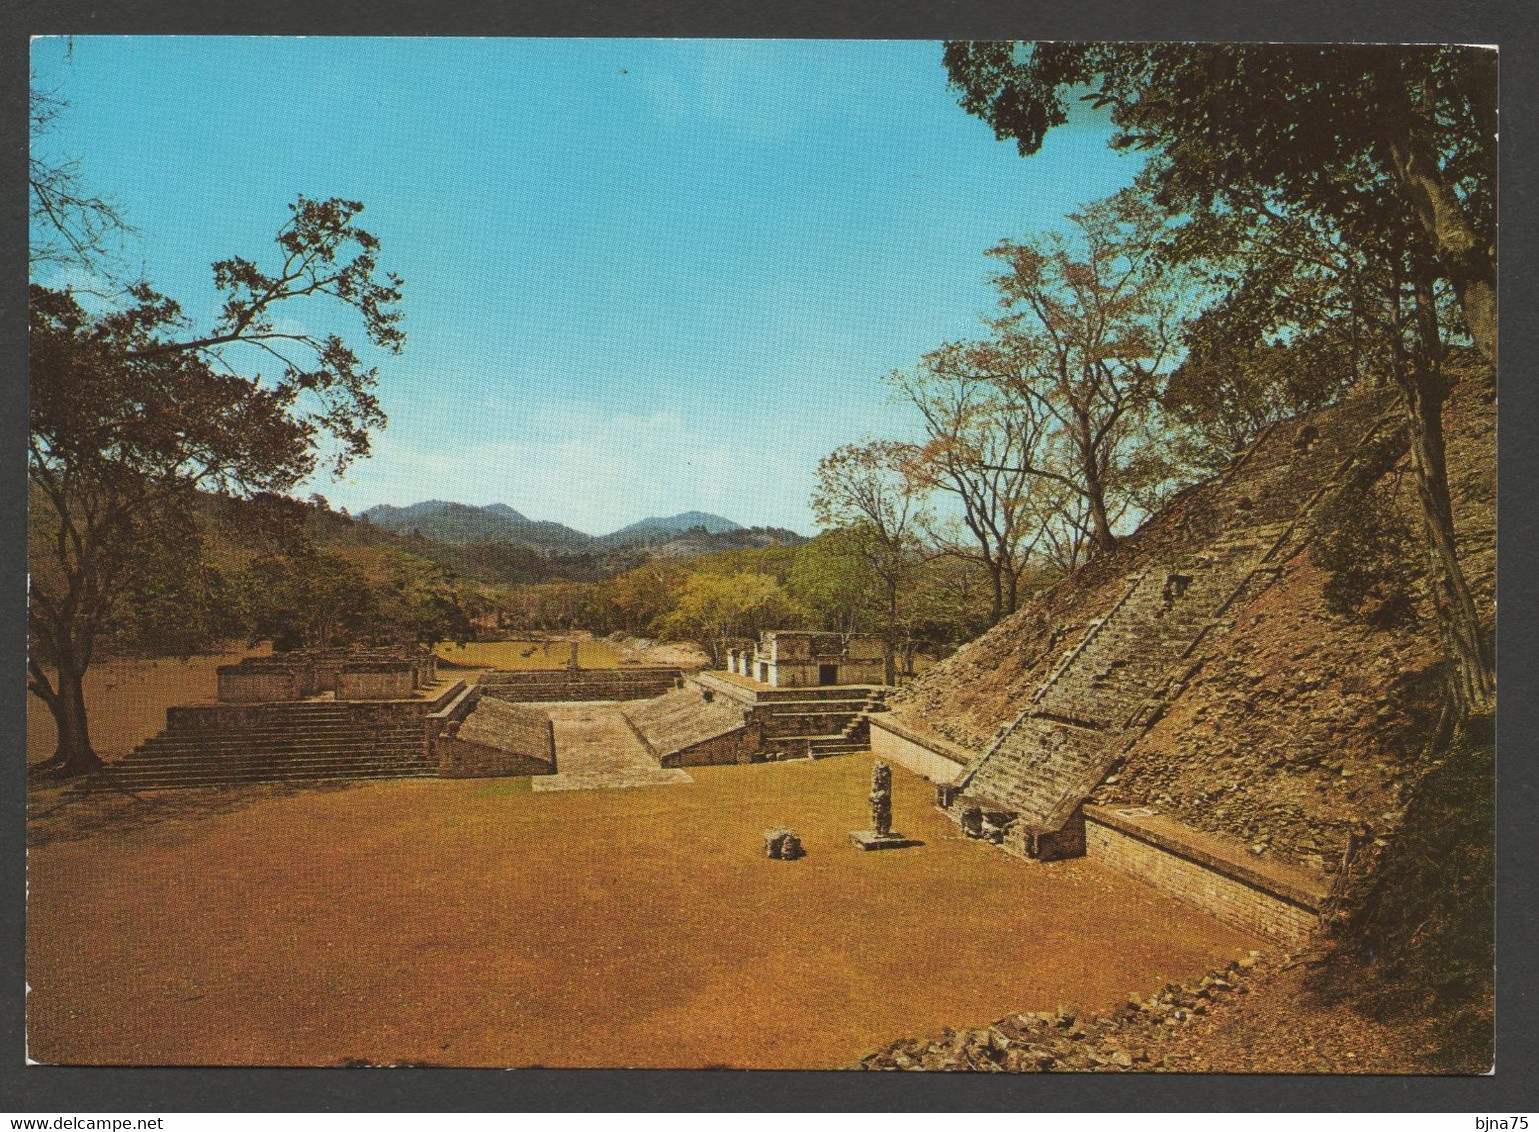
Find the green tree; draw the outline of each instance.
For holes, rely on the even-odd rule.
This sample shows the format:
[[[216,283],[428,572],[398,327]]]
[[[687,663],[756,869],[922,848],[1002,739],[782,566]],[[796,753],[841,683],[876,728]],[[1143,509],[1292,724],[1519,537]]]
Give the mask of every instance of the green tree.
[[[722,574],[711,572],[694,572],[687,578],[670,613],[664,618],[663,626],[671,635],[695,640],[710,655],[713,667],[722,667],[729,640],[756,636],[761,630],[798,621],[803,613],[774,577],[756,573]]]
[[[632,633],[649,634],[658,632],[662,620],[672,609],[675,593],[682,584],[686,571],[680,563],[664,559],[658,559],[622,573],[599,584],[597,597],[605,613],[606,626],[622,629]]]
[[[286,556],[270,555],[253,560],[241,577],[241,588],[246,597],[250,641],[269,640],[277,652],[302,648],[331,648],[363,640],[380,622],[377,596],[361,568],[340,555],[312,550]]]
[[[1383,315],[1394,308],[1397,284],[1391,265],[1395,250],[1381,247],[1370,254],[1332,238],[1330,231],[1300,212],[1257,209],[1215,211],[1191,217],[1176,228],[1166,257],[1194,265],[1216,297],[1183,330],[1184,359],[1171,375],[1161,404],[1178,427],[1174,437],[1187,463],[1204,475],[1220,471],[1269,424],[1330,404],[1362,381],[1381,378],[1393,364],[1389,343],[1394,334]]]
[[[445,639],[463,645],[474,636],[471,612],[475,605],[473,598],[462,590],[451,572],[439,565],[402,556],[393,563],[388,575],[372,584],[375,611],[372,636],[395,644],[432,646]]]
[[[808,612],[820,629],[847,634],[879,626],[882,605],[881,582],[864,555],[859,532],[847,529],[835,529],[822,532],[798,549],[786,587]]]
[[[1076,95],[1111,110],[1116,147],[1144,149],[1157,203],[1174,215],[1270,211],[1300,216],[1365,257],[1388,250],[1396,264],[1391,373],[1402,395],[1419,480],[1423,533],[1453,703],[1462,716],[1490,711],[1495,690],[1491,657],[1457,553],[1440,416],[1451,386],[1443,362],[1447,332],[1465,332],[1488,365],[1496,357],[1496,51],[1463,46],[1108,44],[948,43],[944,63],[962,104],[1029,155],[1037,151],[1047,130],[1066,122],[1068,100]],[[1440,284],[1452,293],[1457,316],[1451,324],[1437,302]]]
[[[978,637],[991,626],[991,579],[976,561],[942,555],[929,560],[918,570],[900,605],[901,647],[904,675],[913,675],[916,652],[922,650],[932,656],[942,657],[957,646]],[[1020,581],[1028,584],[1035,574],[1029,571]]]
[[[90,741],[82,678],[122,608],[129,576],[169,524],[180,522],[194,509],[200,490],[239,494],[289,491],[315,469],[325,443],[330,465],[339,471],[368,451],[369,434],[386,422],[373,391],[378,377],[337,334],[313,335],[288,320],[311,301],[328,298],[362,316],[365,335],[375,346],[397,352],[405,338],[398,325],[399,278],[378,275],[376,238],[353,222],[363,206],[355,202],[299,199],[277,237],[278,267],[269,274],[241,257],[214,264],[215,285],[224,298],[221,314],[208,333],[196,333],[173,301],[138,283],[121,304],[103,313],[88,312],[72,293],[33,284],[30,294],[29,484],[36,504],[30,522],[29,689],[48,706],[58,729],[59,745],[49,765],[66,773],[82,773],[100,765]],[[257,359],[277,361],[277,376],[264,375]]]
[[[899,599],[910,576],[925,557],[919,536],[925,521],[924,500],[927,487],[908,472],[912,455],[908,446],[896,442],[878,441],[840,447],[820,461],[817,486],[811,500],[812,510],[821,527],[844,529],[851,544],[881,585],[885,681],[895,683],[899,625]]]

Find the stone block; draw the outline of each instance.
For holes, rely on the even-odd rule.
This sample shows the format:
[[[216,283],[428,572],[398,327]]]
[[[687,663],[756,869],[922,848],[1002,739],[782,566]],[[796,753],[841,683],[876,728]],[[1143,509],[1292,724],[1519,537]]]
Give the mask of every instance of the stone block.
[[[856,847],[866,851],[893,849],[922,846],[923,842],[917,839],[907,838],[896,832],[883,834],[868,830],[850,832],[850,840]]]
[[[792,830],[781,826],[764,832],[765,854],[768,859],[779,860],[795,860],[805,855],[799,836]]]

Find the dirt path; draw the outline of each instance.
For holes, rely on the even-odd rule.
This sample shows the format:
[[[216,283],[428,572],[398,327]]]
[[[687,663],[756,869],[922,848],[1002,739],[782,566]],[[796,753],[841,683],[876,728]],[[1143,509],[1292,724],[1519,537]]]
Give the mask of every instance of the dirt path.
[[[609,703],[582,703],[548,706],[547,710],[553,722],[558,774],[533,777],[531,788],[538,792],[672,785],[693,782],[683,770],[660,768],[626,722],[617,705]]]

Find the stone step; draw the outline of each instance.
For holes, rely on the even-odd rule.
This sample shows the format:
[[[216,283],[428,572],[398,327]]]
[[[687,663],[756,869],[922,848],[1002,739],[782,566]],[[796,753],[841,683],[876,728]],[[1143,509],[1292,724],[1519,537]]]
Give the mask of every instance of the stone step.
[[[174,757],[184,755],[215,756],[253,752],[270,754],[363,751],[378,749],[407,749],[425,746],[424,738],[420,734],[415,737],[386,737],[332,741],[286,741],[281,743],[235,742],[214,744],[148,741],[134,750],[135,755]]]
[[[114,765],[125,773],[156,773],[226,769],[243,770],[256,767],[267,768],[282,768],[325,766],[345,767],[369,764],[400,766],[428,762],[430,756],[419,750],[410,751],[360,752],[311,757],[254,757],[219,759],[199,759],[195,758],[144,760],[130,757]]]
[[[244,728],[199,728],[175,726],[163,730],[156,735],[177,736],[200,739],[225,737],[234,735],[266,737],[285,737],[295,735],[318,735],[353,734],[365,731],[371,732],[409,728],[421,729],[421,723],[380,726],[364,725],[342,721],[333,723],[309,725],[305,724],[286,724],[279,726],[264,726]]]
[[[190,733],[177,731],[163,732],[144,741],[140,746],[199,746],[208,748],[236,745],[280,745],[298,743],[367,742],[377,740],[396,740],[414,737],[420,739],[425,733],[421,726],[406,728],[372,729],[351,728],[333,731],[313,731],[299,730],[277,733]]]
[[[292,751],[267,751],[256,749],[227,752],[212,752],[189,751],[132,753],[115,765],[151,766],[170,765],[232,765],[251,762],[265,762],[277,765],[322,761],[348,762],[364,759],[389,759],[393,760],[428,757],[424,745],[368,746]]]
[[[256,750],[218,753],[192,752],[131,754],[113,764],[120,767],[207,766],[234,766],[260,763],[266,765],[297,765],[322,762],[344,764],[373,760],[398,761],[428,758],[428,753],[422,745],[413,746],[340,748],[321,751],[278,752]]]
[[[338,771],[317,770],[291,774],[224,775],[195,775],[175,777],[128,776],[114,775],[117,785],[124,789],[141,790],[181,789],[251,785],[274,782],[373,780],[436,776],[436,767],[419,768],[353,769]],[[93,792],[115,789],[112,784],[101,780],[82,784],[82,789]]]
[[[113,771],[114,779],[124,784],[143,783],[206,783],[228,781],[280,781],[294,779],[409,776],[436,774],[436,765],[420,764],[363,764],[336,766],[320,765],[279,768],[254,767],[250,768],[194,768],[133,772],[119,770]]]
[[[757,708],[766,714],[783,715],[828,713],[841,711],[852,712],[865,710],[871,702],[864,698],[841,698],[835,699],[760,702]]]

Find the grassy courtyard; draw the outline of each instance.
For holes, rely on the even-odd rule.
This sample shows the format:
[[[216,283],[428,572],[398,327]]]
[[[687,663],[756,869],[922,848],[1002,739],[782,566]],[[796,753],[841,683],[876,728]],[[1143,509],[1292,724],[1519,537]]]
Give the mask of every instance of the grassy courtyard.
[[[928,783],[895,769],[894,824],[927,844],[909,851],[863,854],[847,844],[847,831],[867,825],[868,756],[824,761],[692,769],[693,784],[648,789],[529,793],[526,780],[400,780],[323,791],[251,792],[248,799],[36,845],[29,856],[29,1055],[38,1061],[81,1064],[334,1065],[349,1059],[469,1066],[647,1066],[836,1067],[886,1039],[1063,1003],[1094,1008],[1242,953],[1256,942],[1087,860],[1032,866],[960,837],[931,807]],[[785,822],[802,834],[809,856],[790,864],[762,858],[761,831]]]
[[[442,642],[435,650],[440,659],[462,667],[507,670],[564,668],[570,655],[570,643],[565,640],[540,641],[530,640],[474,642],[463,645]],[[619,667],[624,654],[609,642],[601,640],[584,640],[579,642],[579,667],[594,669]]]

